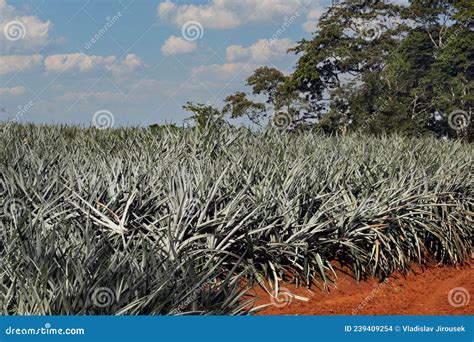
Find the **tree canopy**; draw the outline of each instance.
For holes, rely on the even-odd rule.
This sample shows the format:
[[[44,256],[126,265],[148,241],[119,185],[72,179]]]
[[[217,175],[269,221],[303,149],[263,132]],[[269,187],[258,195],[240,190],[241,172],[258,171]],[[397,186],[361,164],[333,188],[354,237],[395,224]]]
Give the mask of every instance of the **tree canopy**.
[[[240,92],[226,97],[222,114],[231,118],[246,117],[259,126],[286,112],[289,130],[299,126],[312,127],[331,133],[344,134],[353,130],[369,134],[394,133],[415,136],[431,134],[440,137],[474,140],[473,119],[474,31],[474,2],[470,0],[412,0],[408,6],[397,5],[386,1],[371,1],[347,0],[334,2],[322,15],[310,40],[302,40],[288,53],[297,53],[299,59],[292,74],[288,75],[274,68],[260,67],[247,80],[247,86],[251,88],[250,93]]]

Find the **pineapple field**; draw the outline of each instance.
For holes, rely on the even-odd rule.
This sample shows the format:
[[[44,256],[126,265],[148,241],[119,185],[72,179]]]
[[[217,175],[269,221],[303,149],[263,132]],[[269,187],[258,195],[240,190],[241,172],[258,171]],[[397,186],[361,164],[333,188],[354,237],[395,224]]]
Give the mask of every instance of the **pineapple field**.
[[[474,152],[472,144],[427,138],[409,138],[393,135],[374,137],[352,134],[342,137],[332,137],[313,132],[286,132],[271,128],[256,131],[226,127],[197,129],[139,128],[100,129],[58,126],[10,125],[0,136],[0,313],[6,315],[239,315],[257,313],[261,308],[249,289],[260,287],[276,298],[283,282],[305,287],[326,287],[337,282],[335,265],[347,268],[358,282],[372,276],[383,281],[395,272],[408,273],[414,265],[421,266],[434,262],[447,265],[461,265],[471,258],[474,226]]]

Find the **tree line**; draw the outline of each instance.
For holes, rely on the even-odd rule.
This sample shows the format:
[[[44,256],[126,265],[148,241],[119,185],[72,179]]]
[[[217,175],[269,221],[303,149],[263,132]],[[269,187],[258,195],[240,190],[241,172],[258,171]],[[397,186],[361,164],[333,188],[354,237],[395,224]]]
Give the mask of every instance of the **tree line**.
[[[354,131],[367,134],[396,133],[412,136],[433,135],[442,138],[453,138],[474,141],[473,116],[474,34],[473,30],[474,12],[474,0],[412,0],[407,7],[380,0],[347,0],[333,2],[322,15],[311,39],[303,39],[287,53],[296,53],[299,58],[292,74],[287,75],[273,67],[259,67],[246,81],[249,92],[238,92],[225,98],[225,105],[221,110],[210,105],[187,103],[183,108],[194,113],[191,119],[199,126],[206,125],[209,121],[224,122],[231,118],[247,118],[257,125],[272,124],[286,130],[317,130],[332,134],[344,135]]]

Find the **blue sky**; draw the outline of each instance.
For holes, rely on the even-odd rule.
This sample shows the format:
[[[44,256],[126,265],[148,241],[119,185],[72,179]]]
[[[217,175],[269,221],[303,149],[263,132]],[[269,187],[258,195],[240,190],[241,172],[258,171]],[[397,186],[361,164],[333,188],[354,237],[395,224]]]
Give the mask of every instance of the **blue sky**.
[[[130,125],[144,126],[154,123],[181,122],[190,114],[180,109],[187,100],[220,106],[223,98],[236,91],[245,89],[244,82],[256,67],[263,65],[274,66],[286,72],[291,72],[297,56],[282,53],[302,38],[309,38],[327,1],[309,0],[167,0],[67,0],[0,0],[0,121],[15,120],[24,122],[81,124],[89,125],[97,111],[107,111],[113,114],[115,126]]]

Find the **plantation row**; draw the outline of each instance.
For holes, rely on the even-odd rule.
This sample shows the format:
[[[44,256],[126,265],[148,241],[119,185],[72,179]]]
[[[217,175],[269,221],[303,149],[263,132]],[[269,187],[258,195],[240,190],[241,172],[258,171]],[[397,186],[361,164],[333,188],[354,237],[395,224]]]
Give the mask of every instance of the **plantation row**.
[[[341,138],[320,136],[314,133],[289,133],[267,130],[257,133],[242,129],[154,131],[143,129],[100,130],[71,127],[45,127],[12,125],[0,135],[0,309],[2,314],[246,314],[252,306],[252,297],[245,295],[249,286],[268,281],[275,295],[281,279],[307,285],[317,282],[322,285],[335,281],[333,264],[349,266],[358,280],[373,275],[383,279],[396,271],[408,272],[411,265],[436,261],[457,265],[471,256],[474,221],[473,145],[431,139],[419,140],[393,136],[380,138],[353,136]]]

